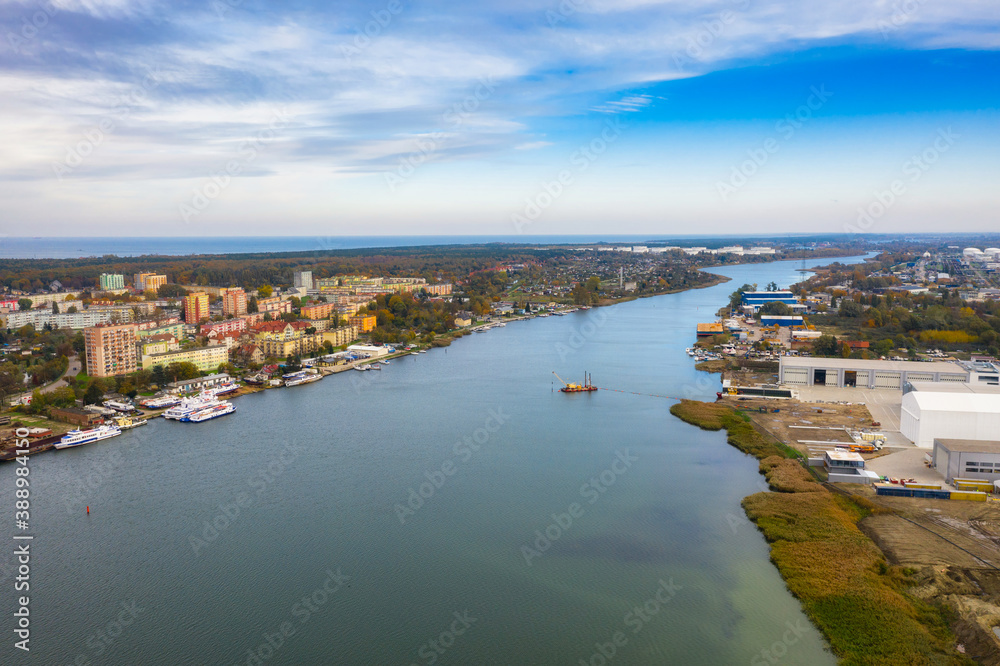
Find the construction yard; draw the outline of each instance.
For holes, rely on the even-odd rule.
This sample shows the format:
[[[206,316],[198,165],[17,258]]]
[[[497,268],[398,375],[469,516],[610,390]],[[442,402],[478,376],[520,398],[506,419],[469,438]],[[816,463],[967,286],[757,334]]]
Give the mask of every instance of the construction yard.
[[[834,484],[835,491],[866,498],[878,508],[859,523],[859,528],[877,544],[890,563],[902,567],[911,574],[910,594],[927,601],[946,604],[958,615],[953,629],[959,642],[968,654],[974,655],[979,663],[1000,666],[1000,526],[1000,502],[973,502],[876,496],[871,487],[852,484]]]

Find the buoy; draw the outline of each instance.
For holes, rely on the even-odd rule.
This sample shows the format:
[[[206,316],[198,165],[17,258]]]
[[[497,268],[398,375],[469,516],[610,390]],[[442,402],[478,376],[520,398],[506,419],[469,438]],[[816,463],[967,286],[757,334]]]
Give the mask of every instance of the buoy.
[[[89,516],[89,506],[87,506],[86,508],[86,512]]]

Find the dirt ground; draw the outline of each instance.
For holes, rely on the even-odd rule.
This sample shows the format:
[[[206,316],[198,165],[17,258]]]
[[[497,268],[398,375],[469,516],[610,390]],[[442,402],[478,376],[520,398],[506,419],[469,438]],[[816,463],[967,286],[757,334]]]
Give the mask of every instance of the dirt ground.
[[[890,563],[914,570],[916,585],[908,591],[915,596],[933,602],[945,603],[957,613],[959,619],[953,628],[967,655],[984,665],[1000,666],[1000,628],[1000,597],[1000,501],[972,502],[886,497],[876,497],[871,487],[836,484],[839,491],[863,496],[890,512],[876,513],[861,520],[860,527],[881,549]]]
[[[844,428],[856,429],[869,426],[872,420],[867,408],[863,405],[828,404],[806,403],[791,399],[745,399],[741,397],[727,396],[723,400],[751,414],[753,421],[781,441],[809,456],[815,456],[817,449],[830,448],[835,445],[811,444],[807,442],[824,442],[849,443],[853,441]],[[866,459],[880,454],[864,454]],[[768,411],[761,412],[761,407]]]

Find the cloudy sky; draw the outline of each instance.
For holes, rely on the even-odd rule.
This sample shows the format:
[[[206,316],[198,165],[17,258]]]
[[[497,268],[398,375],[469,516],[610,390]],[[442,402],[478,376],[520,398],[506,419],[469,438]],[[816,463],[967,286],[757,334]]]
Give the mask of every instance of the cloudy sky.
[[[459,3],[430,0],[306,1],[0,0],[0,123],[0,234],[15,235],[270,235],[692,233],[997,230],[1000,188],[996,186],[1000,148],[1000,4],[992,0],[920,0],[785,2],[762,0],[485,0]]]

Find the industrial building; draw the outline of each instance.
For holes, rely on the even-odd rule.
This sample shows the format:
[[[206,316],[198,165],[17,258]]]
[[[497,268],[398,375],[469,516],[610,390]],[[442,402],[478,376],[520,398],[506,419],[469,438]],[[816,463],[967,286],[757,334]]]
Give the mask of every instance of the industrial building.
[[[995,438],[1000,431],[1000,393],[974,393],[912,391],[903,395],[901,409],[900,432],[918,447],[932,449],[935,438],[947,438],[983,441]]]
[[[792,386],[804,386],[823,385],[827,386],[890,389],[901,389],[908,382],[947,382],[966,383],[970,381],[971,372],[958,363],[941,361],[926,362],[807,357],[781,356],[779,366],[779,383]]]
[[[956,478],[971,479],[979,479],[993,482],[1000,481],[1000,440],[983,441],[960,439],[946,439],[938,438],[933,441],[932,463],[935,470],[939,472],[950,485]]]

